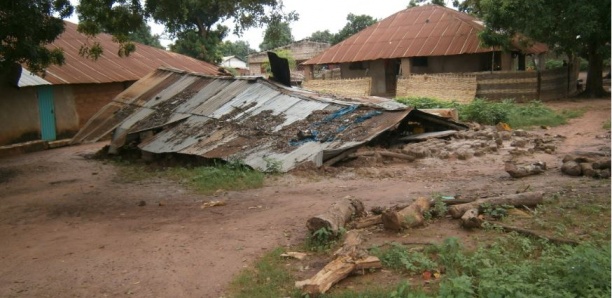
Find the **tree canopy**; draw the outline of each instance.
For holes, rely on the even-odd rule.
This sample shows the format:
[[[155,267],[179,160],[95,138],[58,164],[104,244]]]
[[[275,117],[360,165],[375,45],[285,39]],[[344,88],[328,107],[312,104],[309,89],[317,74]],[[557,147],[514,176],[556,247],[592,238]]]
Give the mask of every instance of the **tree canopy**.
[[[250,53],[258,52],[256,50],[251,48],[249,43],[241,40],[235,42],[229,41],[225,41],[219,45],[219,50],[222,56],[235,56],[239,58],[244,61],[247,61],[247,58]]]
[[[60,19],[70,16],[73,12],[73,8],[68,0],[5,0],[0,2],[0,74],[10,70],[15,63],[26,64],[27,68],[34,72],[40,72],[51,64],[61,64],[65,61],[60,49],[49,50],[44,46],[54,41],[64,30],[64,22]],[[55,19],[54,15],[60,17]]]
[[[591,96],[602,96],[604,92],[602,82],[603,59],[610,57],[610,17],[610,0],[579,1],[571,0],[484,0],[476,1],[472,0],[471,4],[479,4],[476,10],[484,22],[486,28],[481,34],[481,40],[488,45],[507,45],[512,38],[519,38],[522,43],[529,44],[535,40],[546,43],[552,51],[565,54],[570,58],[580,56],[588,60],[589,66],[586,88],[586,92]]]
[[[282,1],[277,0],[81,0],[76,7],[79,17],[79,31],[92,37],[103,32],[112,34],[115,41],[120,44],[119,55],[126,56],[137,49],[132,40],[137,39],[147,21],[152,20],[164,25],[167,32],[178,40],[172,47],[177,51],[212,62],[218,61],[221,55],[217,47],[229,32],[240,34],[249,27],[260,26],[276,21],[288,22],[297,18],[297,14],[293,11],[286,14],[282,11]],[[51,64],[60,64],[64,61],[61,49],[50,50],[45,47],[59,36],[64,30],[63,19],[71,16],[75,8],[69,0],[5,0],[0,3],[0,37],[3,41],[0,45],[0,70],[8,69],[14,63],[25,63],[30,71],[41,72]],[[100,44],[92,41],[81,46],[80,52],[83,56],[95,59],[104,53]],[[233,28],[227,28],[220,24],[227,20],[232,20],[234,24]]]
[[[445,0],[410,0],[408,6],[408,8],[414,7],[427,4],[432,4],[441,6],[445,6]]]
[[[378,20],[370,16],[366,15],[356,15],[349,13],[346,18],[347,22],[345,26],[335,35],[333,40],[333,44],[339,43],[351,36],[372,25],[378,22]]]
[[[323,31],[317,31],[312,33],[310,37],[307,38],[310,40],[316,42],[328,43],[332,44],[335,34],[331,33],[328,29]]]
[[[151,28],[148,24],[143,24],[140,29],[133,32],[128,36],[129,40],[143,44],[151,46],[162,49],[165,48],[161,45],[160,40],[160,35],[151,33]]]
[[[294,40],[289,23],[282,21],[275,21],[270,23],[265,31],[263,40],[259,47],[261,51],[265,51],[280,47],[292,43]]]

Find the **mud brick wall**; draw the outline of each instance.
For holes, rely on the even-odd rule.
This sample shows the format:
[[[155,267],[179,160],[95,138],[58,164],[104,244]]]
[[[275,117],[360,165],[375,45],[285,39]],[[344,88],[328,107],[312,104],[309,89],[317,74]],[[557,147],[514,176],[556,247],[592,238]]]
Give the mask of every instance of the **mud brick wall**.
[[[113,98],[126,89],[129,84],[123,83],[107,83],[103,84],[85,84],[73,85],[72,88],[78,116],[79,128],[80,128],[96,113],[107,104],[111,102]]]
[[[540,91],[539,100],[549,100],[561,98],[566,97],[568,93],[568,72],[567,68],[560,68],[556,69],[542,71],[540,74]]]
[[[370,95],[371,89],[371,78],[358,78],[356,79],[325,80],[309,80],[303,82],[303,87],[311,90],[338,95],[351,97],[352,96],[366,96]]]
[[[398,79],[396,97],[428,97],[451,101],[454,100],[458,102],[465,103],[472,101],[476,95],[477,85],[476,76],[471,74],[414,74],[407,77]]]
[[[519,102],[525,102],[537,99],[538,95],[538,73],[530,71],[518,71],[501,72],[497,71],[492,73],[488,72],[476,73],[478,86],[476,94],[476,97],[481,98],[485,98],[491,100],[514,99]]]

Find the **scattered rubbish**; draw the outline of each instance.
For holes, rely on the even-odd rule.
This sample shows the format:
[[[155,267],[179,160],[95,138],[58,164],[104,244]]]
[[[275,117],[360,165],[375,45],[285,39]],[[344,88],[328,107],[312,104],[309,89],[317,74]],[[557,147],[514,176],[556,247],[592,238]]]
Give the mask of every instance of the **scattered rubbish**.
[[[301,260],[305,259],[307,256],[307,254],[306,253],[296,252],[287,252],[280,255],[282,257],[287,257],[296,259]]]
[[[209,208],[211,207],[224,206],[226,205],[226,201],[216,200],[212,200],[214,201],[205,202],[199,207],[202,209]]]

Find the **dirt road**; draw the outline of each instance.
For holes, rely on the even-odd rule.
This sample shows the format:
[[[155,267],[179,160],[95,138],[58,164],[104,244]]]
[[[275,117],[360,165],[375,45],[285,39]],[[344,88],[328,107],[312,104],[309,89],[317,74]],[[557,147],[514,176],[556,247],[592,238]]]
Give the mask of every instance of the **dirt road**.
[[[566,137],[555,154],[536,154],[527,158],[546,161],[551,169],[542,175],[513,180],[503,170],[504,152],[463,160],[444,160],[429,158],[410,163],[391,163],[384,166],[342,167],[330,172],[305,172],[271,178],[263,189],[221,193],[218,197],[197,195],[174,183],[153,177],[142,182],[128,184],[119,180],[114,165],[85,158],[100,149],[104,143],[64,148],[0,159],[0,297],[123,297],[221,297],[235,273],[249,265],[263,252],[278,246],[299,244],[306,235],[305,221],[310,216],[323,210],[335,199],[350,195],[360,198],[367,206],[400,204],[419,195],[429,196],[435,193],[454,195],[471,195],[513,192],[528,185],[532,188],[553,192],[562,188],[589,189],[598,188],[610,195],[610,182],[583,177],[575,178],[561,175],[559,168],[562,154],[576,150],[599,150],[610,145],[609,132],[601,126],[610,119],[610,99],[555,102],[555,109],[585,108],[588,112],[566,125],[536,132],[540,134],[560,134]],[[427,241],[437,241],[460,232],[442,227],[430,226],[414,232],[412,236]],[[227,200],[227,206],[201,209],[202,202],[220,198]]]

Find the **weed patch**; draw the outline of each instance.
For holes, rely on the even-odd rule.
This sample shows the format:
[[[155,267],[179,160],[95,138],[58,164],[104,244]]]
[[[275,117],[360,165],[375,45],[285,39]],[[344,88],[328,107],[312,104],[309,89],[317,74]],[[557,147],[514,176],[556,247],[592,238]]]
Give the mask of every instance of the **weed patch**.
[[[585,111],[584,109],[574,110],[565,110],[560,112],[556,112],[548,107],[540,101],[533,101],[527,104],[520,104],[516,103],[511,100],[506,100],[499,102],[489,101],[482,99],[474,99],[470,104],[460,104],[456,102],[447,102],[429,98],[396,98],[398,102],[420,109],[437,108],[454,108],[458,110],[459,116],[462,121],[475,122],[487,125],[494,125],[500,122],[508,123],[512,128],[524,128],[534,126],[557,126],[567,123],[568,119],[576,118],[582,116]]]
[[[279,247],[273,251],[265,255],[255,263],[254,268],[244,270],[235,278],[230,287],[231,297],[236,297],[255,298],[282,297],[291,296],[295,297],[299,295],[293,287],[293,279],[290,273],[285,267],[280,256],[284,252]]]

